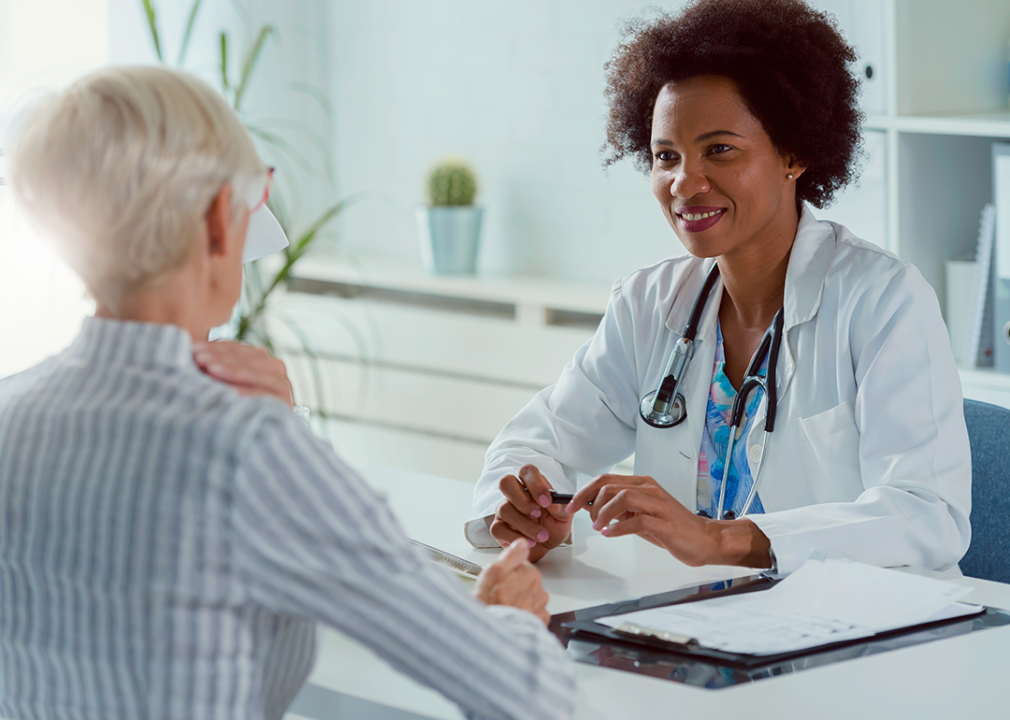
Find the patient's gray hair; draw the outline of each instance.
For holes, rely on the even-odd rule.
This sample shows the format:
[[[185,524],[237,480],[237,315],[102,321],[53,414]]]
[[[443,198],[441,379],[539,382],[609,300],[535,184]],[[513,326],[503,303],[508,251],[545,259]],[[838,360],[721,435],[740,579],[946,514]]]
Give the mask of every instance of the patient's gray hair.
[[[220,95],[205,83],[186,73],[154,66],[108,68],[84,77],[59,94],[46,99],[22,118],[11,158],[11,182],[20,205],[51,239],[97,300],[118,311],[124,297],[185,263],[211,202],[226,183],[231,185],[235,213],[264,182],[265,169],[242,122]]]

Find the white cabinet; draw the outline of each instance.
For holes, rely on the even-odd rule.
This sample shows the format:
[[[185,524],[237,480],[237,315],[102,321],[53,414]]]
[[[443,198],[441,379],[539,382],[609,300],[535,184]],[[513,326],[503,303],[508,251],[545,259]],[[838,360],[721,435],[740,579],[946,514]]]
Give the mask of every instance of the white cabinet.
[[[289,368],[297,402],[317,410],[322,406],[329,417],[326,427],[336,448],[353,464],[386,466],[474,482],[482,469],[484,452],[499,430],[541,389],[553,383],[581,345],[590,338],[605,310],[610,286],[556,283],[545,279],[429,277],[416,267],[370,262],[365,269],[343,262],[308,258],[299,264],[295,289],[272,306],[271,325]],[[306,355],[292,322],[313,342],[314,362]]]

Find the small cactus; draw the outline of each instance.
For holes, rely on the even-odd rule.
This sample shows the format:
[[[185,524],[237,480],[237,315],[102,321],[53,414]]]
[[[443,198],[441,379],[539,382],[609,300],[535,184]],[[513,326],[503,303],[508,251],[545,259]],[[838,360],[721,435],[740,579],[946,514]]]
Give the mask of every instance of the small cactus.
[[[431,206],[467,206],[472,205],[477,191],[477,180],[473,170],[466,162],[459,160],[445,160],[436,165],[431,171],[428,178],[428,193]]]

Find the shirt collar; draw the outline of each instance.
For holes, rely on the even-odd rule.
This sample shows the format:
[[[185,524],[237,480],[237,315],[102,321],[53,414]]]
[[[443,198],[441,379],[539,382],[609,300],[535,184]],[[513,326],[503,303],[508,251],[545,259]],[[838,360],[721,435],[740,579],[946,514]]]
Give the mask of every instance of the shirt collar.
[[[835,247],[835,231],[830,223],[818,221],[808,206],[804,204],[787,268],[784,296],[784,324],[786,330],[809,321],[815,316],[820,306],[824,285]]]
[[[108,366],[132,366],[139,367],[170,366],[190,368],[194,367],[192,341],[188,333],[178,326],[90,317],[85,319],[80,333],[68,349],[68,353],[87,362]]]
[[[834,250],[835,242],[834,230],[831,223],[819,222],[804,202],[787,268],[784,296],[784,325],[786,330],[811,320],[819,309],[824,283]],[[666,321],[667,327],[682,335],[695,302],[714,260],[696,260],[681,282],[681,289],[676,296]],[[709,338],[715,331],[715,318],[722,287],[721,278],[712,289],[712,299],[706,306],[699,329],[699,338]]]

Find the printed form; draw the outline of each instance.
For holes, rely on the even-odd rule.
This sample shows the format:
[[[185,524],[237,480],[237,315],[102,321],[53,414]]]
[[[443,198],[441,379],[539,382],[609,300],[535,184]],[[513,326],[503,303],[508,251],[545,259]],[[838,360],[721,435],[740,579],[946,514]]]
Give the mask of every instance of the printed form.
[[[619,630],[649,634],[666,633],[691,639],[703,647],[750,655],[779,654],[873,635],[877,633],[934,621],[979,613],[984,608],[957,602],[972,591],[970,587],[845,560],[830,559],[809,559],[801,568],[769,590],[722,597],[595,619],[600,623]]]

